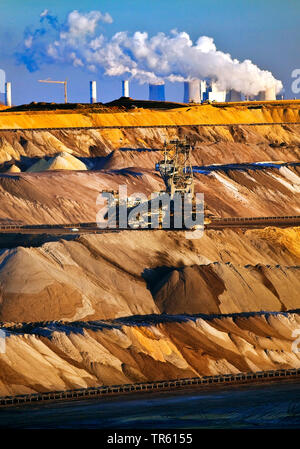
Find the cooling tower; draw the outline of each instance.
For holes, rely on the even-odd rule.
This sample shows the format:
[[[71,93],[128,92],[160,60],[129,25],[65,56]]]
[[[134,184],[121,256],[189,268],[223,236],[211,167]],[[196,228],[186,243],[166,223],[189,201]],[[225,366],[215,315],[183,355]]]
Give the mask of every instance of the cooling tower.
[[[96,103],[97,101],[97,94],[96,85],[96,81],[90,81],[90,103],[93,104],[91,103]]]
[[[260,101],[272,101],[276,100],[276,94],[275,87],[270,87],[272,88],[269,88],[264,91],[260,92],[258,96],[257,95],[257,100]]]
[[[275,86],[270,88],[265,91],[265,97],[266,101],[271,101],[276,100],[276,95]]]
[[[11,107],[12,103],[11,98],[11,84],[10,82],[6,82],[5,85],[5,104],[10,107]]]
[[[127,80],[123,80],[122,83],[122,97],[127,97],[128,99],[129,95],[129,81]]]
[[[232,102],[238,102],[242,101],[241,93],[233,89],[229,91],[227,95],[227,101]]]
[[[165,101],[165,84],[149,84],[149,100],[160,101]]]
[[[198,80],[191,80],[193,81],[188,81],[184,82],[184,103],[200,103],[201,99],[200,98],[200,81]]]

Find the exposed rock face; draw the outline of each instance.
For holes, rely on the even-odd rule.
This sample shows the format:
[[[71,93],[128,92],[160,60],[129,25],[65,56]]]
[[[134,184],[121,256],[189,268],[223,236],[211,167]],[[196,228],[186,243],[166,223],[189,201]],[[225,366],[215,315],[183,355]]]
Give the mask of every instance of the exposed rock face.
[[[80,320],[109,319],[139,314],[144,315],[155,313],[228,313],[265,310],[282,311],[298,308],[299,304],[299,266],[300,257],[299,246],[300,236],[299,229],[278,230],[274,229],[275,235],[266,231],[233,231],[207,232],[203,238],[198,240],[186,240],[183,232],[143,231],[143,238],[139,231],[126,231],[116,234],[91,235],[81,236],[78,240],[47,243],[37,248],[18,248],[2,252],[0,259],[1,298],[0,311],[0,320],[5,321]]]
[[[0,355],[0,395],[57,390],[94,386],[199,376],[295,367],[300,368],[299,353],[292,352],[292,331],[300,327],[300,318],[298,313],[279,314],[261,314],[246,316],[193,317],[185,316],[152,316],[107,322],[75,323],[70,324],[58,323],[45,323],[13,327],[7,324],[6,353]]]

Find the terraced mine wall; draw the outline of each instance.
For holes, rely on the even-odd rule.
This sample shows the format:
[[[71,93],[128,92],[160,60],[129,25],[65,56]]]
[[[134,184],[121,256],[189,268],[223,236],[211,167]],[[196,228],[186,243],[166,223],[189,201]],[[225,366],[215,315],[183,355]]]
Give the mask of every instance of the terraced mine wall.
[[[29,106],[28,111],[2,111],[0,115],[0,129],[13,129],[20,128],[27,129],[40,128],[97,127],[157,126],[210,124],[281,123],[298,123],[300,116],[299,112],[300,100],[287,102],[251,104],[247,103],[235,105],[198,105],[169,109],[162,109],[136,108],[132,110],[113,109],[110,111],[106,110],[101,113],[87,110],[83,112],[78,110],[68,111],[55,110],[41,111],[32,111]]]
[[[295,378],[299,375],[300,364],[298,352],[293,351],[293,331],[299,327],[300,321],[299,310],[285,312],[225,314],[170,315],[162,314],[142,315],[109,320],[67,322],[1,323],[1,330],[6,332],[6,352],[0,356],[0,397],[26,395],[22,398],[68,399],[92,395],[113,394],[134,391],[151,391],[155,389],[186,387],[197,385],[224,384],[232,382],[259,381],[264,379]]]
[[[215,163],[244,163],[264,161],[275,161],[292,162],[299,159],[299,149],[300,141],[299,134],[300,124],[267,124],[265,125],[224,125],[216,126],[178,125],[170,127],[140,127],[131,128],[121,127],[104,129],[90,128],[75,129],[21,130],[0,130],[0,163],[4,164],[12,160],[21,161],[21,169],[26,169],[26,160],[28,159],[27,169],[31,159],[54,155],[61,152],[69,152],[78,157],[103,157],[102,168],[120,168],[136,166],[152,169],[162,156],[160,152],[151,151],[147,154],[147,149],[161,150],[165,141],[177,138],[189,138],[196,145],[192,155],[192,165],[207,165]],[[135,150],[139,149],[144,151],[130,153],[130,149]]]
[[[163,157],[161,151],[165,140],[188,137],[194,144],[192,164],[200,169],[195,174],[195,191],[204,193],[207,213],[220,218],[219,224],[230,223],[233,229],[207,229],[200,240],[188,240],[182,231],[132,231],[56,238],[3,248],[0,253],[0,328],[6,334],[6,352],[0,355],[0,396],[39,394],[84,389],[73,396],[117,386],[117,392],[135,385],[158,385],[166,379],[201,379],[205,376],[238,377],[240,373],[274,372],[300,370],[299,353],[293,351],[294,333],[300,328],[299,309],[300,231],[296,219],[289,219],[287,228],[279,228],[276,219],[264,222],[265,229],[244,229],[245,217],[256,226],[269,217],[298,217],[300,185],[299,154],[300,143],[299,102],[289,105],[240,105],[233,107],[195,106],[166,111],[135,110],[103,114],[78,113],[4,112],[0,114],[0,154],[1,158],[0,191],[0,219],[33,226],[95,222],[97,210],[96,198],[103,189],[116,190],[120,184],[128,186],[128,194],[139,191],[147,194],[164,189],[164,185],[154,165]],[[59,154],[55,170],[48,169],[48,163],[39,165],[41,171],[28,171],[34,163]],[[78,166],[85,164],[84,170],[74,170],[74,165],[68,165],[66,155],[80,159]],[[12,163],[14,171],[5,173]],[[229,216],[238,218],[229,223]]]
[[[135,159],[134,155],[119,155],[119,149],[162,149],[164,142],[176,137],[187,137],[195,142],[194,165],[221,163],[248,162],[270,160],[295,161],[299,155],[299,121],[300,102],[295,101],[287,104],[239,105],[218,107],[210,105],[194,106],[168,110],[159,110],[139,109],[107,113],[99,113],[71,111],[10,112],[6,111],[0,113],[0,163],[4,163],[13,159],[18,160],[22,157],[33,158],[53,155],[65,150],[76,156],[89,157],[103,157],[108,156],[112,159],[105,166],[120,168],[131,166],[142,166],[146,168],[153,168],[153,160],[157,161],[160,156],[150,158],[142,155]]]
[[[2,250],[0,257],[1,296],[0,317],[1,321],[28,322],[47,320],[65,320],[70,322],[75,320],[108,319],[139,314],[146,315],[153,313],[228,313],[258,310],[282,311],[296,308],[299,304],[299,289],[300,235],[299,228],[281,229],[273,227],[267,229],[206,231],[201,240],[186,240],[183,232],[161,231],[126,231],[94,235],[86,234],[69,241],[64,238],[32,247],[20,246],[16,248]]]
[[[118,191],[120,185],[127,185],[128,196],[135,192],[140,192],[149,196],[153,192],[159,192],[165,188],[164,182],[157,171],[135,166],[118,170],[110,169],[75,171],[70,170],[50,171],[35,173],[0,174],[0,222],[19,221],[27,225],[51,225],[87,222],[95,222],[99,208],[97,197],[105,189]],[[257,168],[253,166],[242,169],[236,169],[231,166],[218,168],[208,173],[195,173],[195,192],[204,193],[206,211],[218,217],[268,217],[295,216],[299,215],[300,166],[296,164],[286,165],[280,164],[275,167]],[[134,156],[138,159],[138,153]]]

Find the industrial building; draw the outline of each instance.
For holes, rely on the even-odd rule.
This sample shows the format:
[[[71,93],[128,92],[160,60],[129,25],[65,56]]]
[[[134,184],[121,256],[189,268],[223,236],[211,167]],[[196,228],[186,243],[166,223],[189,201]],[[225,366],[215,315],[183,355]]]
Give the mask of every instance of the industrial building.
[[[204,100],[220,102],[225,102],[226,100],[226,90],[219,90],[215,82],[213,81],[212,80],[205,92],[204,91],[203,100]]]
[[[206,92],[207,88],[207,82],[204,80],[200,80],[200,98],[202,102],[204,98],[204,93]]]
[[[258,95],[244,95],[236,90],[232,89],[228,91],[224,90],[219,90],[215,81],[210,81],[195,79],[183,82],[184,89],[183,98],[183,103],[192,103],[199,104],[204,101],[215,102],[240,102],[244,100],[247,101],[274,101],[283,99],[283,94],[277,95],[276,94],[275,86],[269,88],[264,91],[260,91]],[[163,83],[157,84],[149,83],[149,100],[165,102],[165,84]],[[5,82],[5,105],[11,107],[12,103],[11,82]],[[97,85],[96,81],[90,81],[90,104],[97,103]],[[129,80],[122,80],[122,97],[130,98],[129,91]],[[67,102],[66,87],[67,81],[38,80],[38,81],[53,83],[63,83],[65,86],[65,102]]]
[[[207,84],[205,80],[192,80],[184,82],[184,97],[183,102],[186,103],[199,103],[204,100],[204,95],[206,91],[207,87]]]
[[[160,101],[165,101],[165,84],[149,84],[149,100]]]
[[[183,103],[200,103],[207,100],[213,102],[211,101],[221,102],[225,102],[228,97],[226,90],[218,90],[216,83],[212,81],[208,84],[205,80],[191,80],[184,82],[184,94]],[[229,96],[230,100],[227,101],[241,101],[241,94],[235,91],[230,91],[231,93]]]
[[[228,91],[224,90],[219,90],[215,81],[208,82],[204,80],[193,80],[184,82],[184,94],[183,103],[199,103],[204,101],[215,102],[239,102],[243,100],[242,93],[232,89]],[[245,99],[247,101],[271,101],[276,100],[276,95],[275,86],[265,90],[261,92],[256,96],[246,96]]]
[[[242,96],[241,92],[239,92],[233,89],[232,89],[230,90],[229,90],[226,96],[226,101],[231,102],[238,102],[242,101]]]

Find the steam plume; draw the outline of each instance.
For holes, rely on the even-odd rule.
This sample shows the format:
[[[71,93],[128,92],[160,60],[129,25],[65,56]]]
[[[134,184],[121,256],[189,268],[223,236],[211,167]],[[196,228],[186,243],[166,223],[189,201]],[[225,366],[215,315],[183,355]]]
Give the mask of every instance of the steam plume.
[[[210,37],[202,36],[194,43],[188,33],[172,30],[169,34],[159,33],[151,37],[145,32],[136,31],[133,35],[125,31],[118,32],[109,38],[98,31],[100,24],[108,24],[112,22],[111,16],[107,13],[103,14],[99,11],[91,11],[87,13],[80,13],[75,10],[69,13],[64,23],[59,23],[57,18],[45,10],[40,15],[41,26],[35,30],[25,29],[24,40],[17,53],[17,58],[20,63],[24,63],[30,71],[36,71],[44,64],[56,63],[69,64],[106,75],[133,78],[141,82],[161,83],[167,80],[173,82],[194,79],[210,78],[215,81],[220,89],[233,89],[248,95],[254,95],[271,87],[275,87],[277,94],[282,88],[282,82],[275,79],[271,72],[262,70],[248,59],[241,62],[232,58],[230,54],[217,50],[214,40]]]

